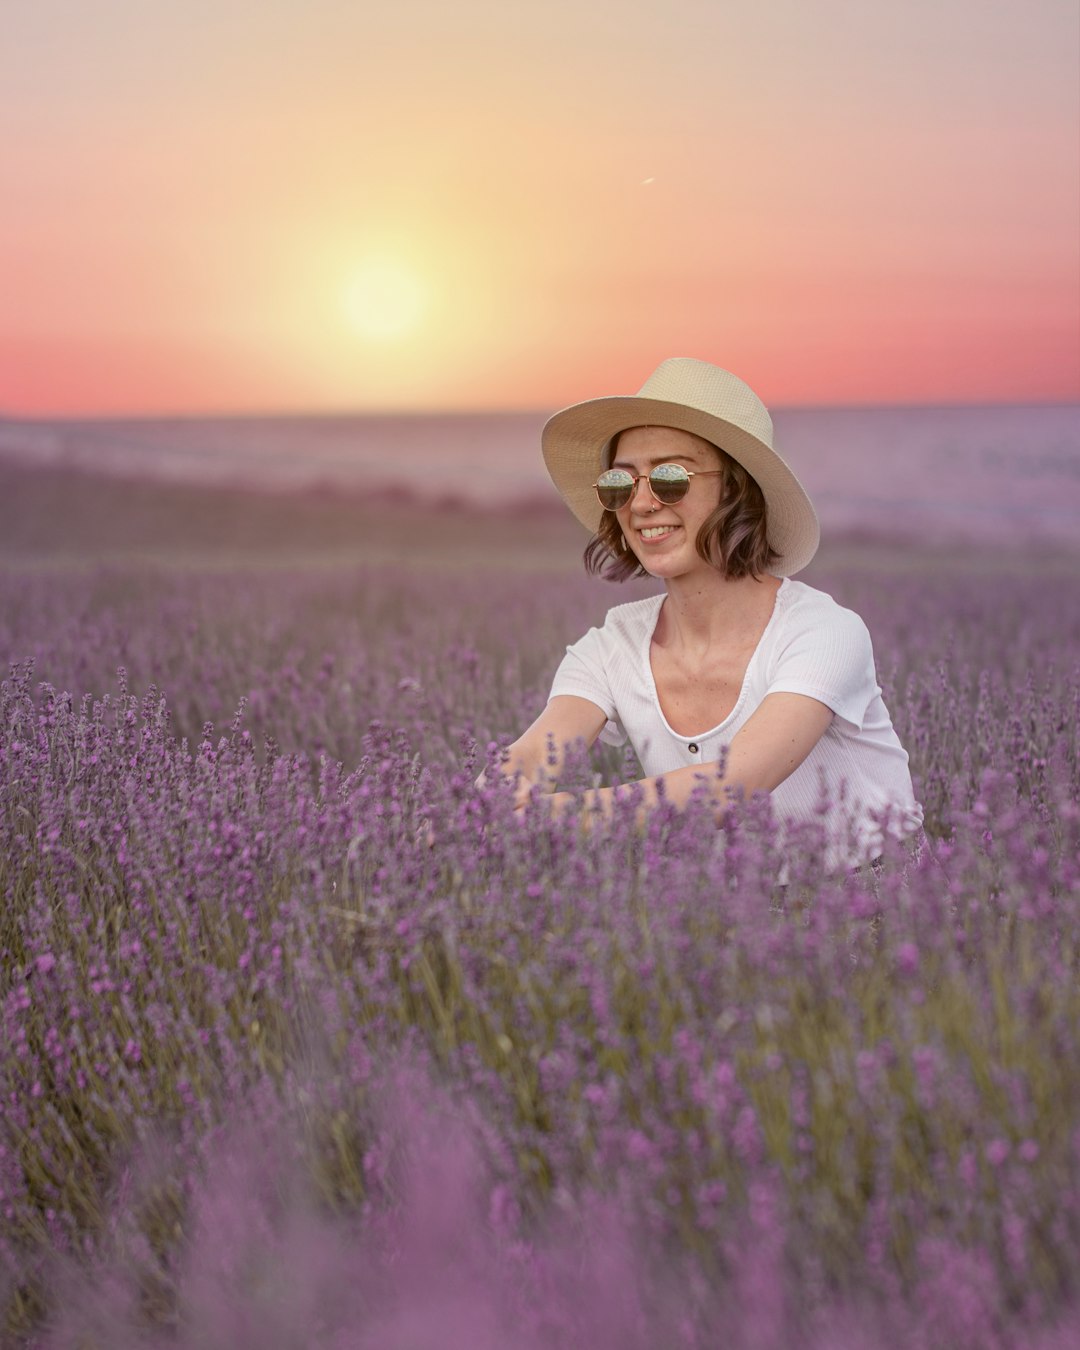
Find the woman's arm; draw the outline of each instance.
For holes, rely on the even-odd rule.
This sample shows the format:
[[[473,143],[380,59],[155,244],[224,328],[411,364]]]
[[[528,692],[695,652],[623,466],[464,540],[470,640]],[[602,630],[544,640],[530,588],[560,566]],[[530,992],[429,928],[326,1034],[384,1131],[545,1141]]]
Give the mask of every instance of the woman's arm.
[[[630,785],[592,790],[585,795],[587,804],[609,815],[619,794],[631,786],[642,792],[641,809],[646,812],[660,801],[657,784],[663,783],[663,799],[677,805],[685,805],[704,779],[720,813],[727,807],[729,790],[738,788],[748,795],[759,790],[772,791],[802,764],[830,725],[834,712],[824,704],[806,695],[785,692],[769,694],[733,739],[720,774],[720,764],[689,765]],[[556,793],[551,801],[564,810],[575,801],[574,793]]]
[[[567,748],[579,740],[591,747],[607,720],[606,715],[597,705],[586,699],[569,695],[557,695],[551,698],[537,719],[508,749],[500,768],[506,777],[522,776],[517,799],[522,803],[526,800],[532,787],[539,786],[546,794],[554,791]],[[478,787],[483,785],[487,774],[481,774],[477,781]]]

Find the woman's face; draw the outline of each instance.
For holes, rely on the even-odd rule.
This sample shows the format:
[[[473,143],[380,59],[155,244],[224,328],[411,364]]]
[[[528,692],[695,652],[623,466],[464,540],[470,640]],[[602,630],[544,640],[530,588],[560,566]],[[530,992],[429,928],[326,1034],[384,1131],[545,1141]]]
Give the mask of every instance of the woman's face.
[[[685,498],[673,505],[659,504],[653,497],[646,478],[641,478],[629,503],[615,513],[629,546],[649,574],[667,580],[701,569],[714,570],[696,551],[695,542],[699,531],[719,502],[722,482],[719,458],[710,443],[692,434],[666,427],[636,427],[620,434],[611,467],[625,468],[635,475],[646,475],[660,463],[682,464],[689,472],[710,475],[692,478]]]

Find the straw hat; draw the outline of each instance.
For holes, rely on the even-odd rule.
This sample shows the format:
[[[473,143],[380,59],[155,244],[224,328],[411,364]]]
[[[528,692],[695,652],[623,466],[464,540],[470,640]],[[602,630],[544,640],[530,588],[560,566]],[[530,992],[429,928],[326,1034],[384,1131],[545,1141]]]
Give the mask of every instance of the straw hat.
[[[716,445],[741,464],[759,484],[766,502],[768,541],[780,557],[770,570],[777,576],[789,576],[807,565],[819,546],[819,523],[812,503],[788,465],[774,450],[772,420],[763,403],[744,382],[725,370],[699,360],[682,357],[666,360],[654,371],[637,394],[594,399],[565,408],[548,419],[542,434],[543,457],[554,483],[575,516],[594,534],[603,515],[593,487],[605,464],[605,449],[616,432],[639,426],[667,426],[694,434]]]

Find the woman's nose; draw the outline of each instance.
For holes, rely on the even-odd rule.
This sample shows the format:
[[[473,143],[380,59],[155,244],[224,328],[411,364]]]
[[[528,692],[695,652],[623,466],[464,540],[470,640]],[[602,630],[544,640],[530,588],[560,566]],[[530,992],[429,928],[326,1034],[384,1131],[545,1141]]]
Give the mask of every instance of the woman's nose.
[[[637,480],[630,503],[632,510],[650,512],[655,509],[655,502],[647,474],[643,474]]]

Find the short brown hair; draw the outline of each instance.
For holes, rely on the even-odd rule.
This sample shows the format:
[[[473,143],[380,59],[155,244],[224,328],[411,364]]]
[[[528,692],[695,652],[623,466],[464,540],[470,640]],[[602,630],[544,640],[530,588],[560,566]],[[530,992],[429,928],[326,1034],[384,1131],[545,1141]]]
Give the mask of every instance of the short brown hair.
[[[715,452],[722,473],[719,503],[700,529],[696,541],[697,553],[728,578],[758,577],[780,558],[767,540],[767,507],[759,485],[743,466],[713,443],[707,442]],[[584,550],[586,572],[614,581],[650,576],[627,546],[615,513],[604,510],[597,531]],[[605,456],[608,467],[613,460],[621,432],[613,436]]]

